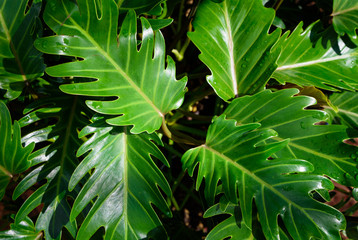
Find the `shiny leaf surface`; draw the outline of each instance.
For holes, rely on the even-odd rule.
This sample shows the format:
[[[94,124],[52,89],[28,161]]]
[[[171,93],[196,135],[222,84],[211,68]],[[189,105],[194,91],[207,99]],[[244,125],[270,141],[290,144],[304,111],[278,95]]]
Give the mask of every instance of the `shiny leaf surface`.
[[[286,145],[287,141],[264,144],[266,140],[277,135],[273,130],[267,129],[257,130],[261,125],[256,123],[237,126],[235,120],[226,120],[224,115],[220,115],[209,127],[205,144],[186,152],[182,159],[184,169],[188,169],[188,173],[192,176],[196,167],[198,166],[197,179],[197,189],[205,177],[205,194],[211,203],[216,194],[217,186],[220,180],[225,195],[232,202],[239,202],[245,224],[251,229],[253,200],[255,201],[263,231],[267,239],[279,239],[279,228],[276,216],[280,216],[291,236],[296,239],[309,239],[314,237],[320,239],[340,239],[339,229],[343,229],[345,225],[344,217],[340,212],[311,198],[309,192],[318,189],[333,189],[333,185],[328,178],[308,173],[314,169],[311,164],[305,161],[281,158],[273,160],[266,159]]]
[[[16,199],[24,192],[38,182],[45,182],[29,197],[28,197],[18,212],[15,219],[15,225],[24,220],[31,211],[43,203],[42,210],[36,221],[36,230],[43,230],[45,234],[46,239],[60,239],[63,227],[67,228],[68,232],[75,237],[77,229],[76,221],[70,221],[70,215],[71,207],[67,198],[75,198],[80,188],[77,188],[71,192],[68,189],[68,184],[78,162],[75,154],[82,141],[78,138],[78,130],[84,127],[87,122],[81,113],[86,108],[83,102],[79,97],[65,96],[60,96],[56,98],[44,98],[34,103],[26,109],[24,117],[19,121],[21,126],[28,126],[34,130],[22,138],[26,145],[31,142],[34,142],[41,147],[31,154],[29,158],[35,166],[31,172],[19,183],[14,192],[13,198]],[[52,122],[50,125],[42,124],[47,121]],[[43,126],[36,129],[36,125]],[[55,123],[50,120],[56,119]]]
[[[341,39],[331,28],[322,33],[317,33],[322,30],[319,23],[312,24],[303,32],[302,22],[292,33],[286,32],[277,44],[277,48],[282,48],[282,52],[278,60],[278,67],[272,76],[281,83],[289,82],[302,86],[313,86],[329,90],[335,91],[339,88],[352,90],[356,88],[358,84],[357,74],[358,72],[358,40]]]
[[[22,146],[21,141],[21,135],[20,126],[16,120],[12,126],[11,116],[7,107],[4,103],[0,101],[0,200],[2,199],[6,188],[9,182],[14,174],[18,174],[23,172],[29,168],[31,164],[31,160],[28,162],[28,158],[34,147],[34,144],[31,144],[25,147]]]
[[[349,138],[346,132],[346,127],[339,125],[314,125],[316,123],[327,120],[327,116],[323,111],[313,110],[303,110],[316,102],[313,98],[303,96],[291,97],[299,92],[296,88],[278,91],[273,93],[268,90],[264,91],[253,96],[247,96],[240,98],[234,100],[224,112],[229,119],[235,119],[239,124],[244,124],[256,122],[261,124],[261,129],[274,129],[279,135],[270,139],[270,141],[280,141],[284,139],[290,139],[287,146],[272,156],[281,157],[304,159],[310,162],[314,165],[314,173],[329,176],[338,182],[348,185],[357,185],[358,183],[354,177],[358,174],[356,159],[350,157],[357,152],[358,148],[343,143],[344,140]]]
[[[334,0],[333,3],[333,10],[332,14],[333,18],[333,25],[337,33],[341,35],[348,34],[351,36],[356,36],[356,32],[355,31],[358,27],[358,1],[356,0]]]
[[[71,94],[91,96],[116,97],[111,101],[87,101],[87,105],[92,109],[100,113],[114,115],[121,115],[106,121],[113,125],[133,125],[132,132],[137,133],[146,131],[150,133],[160,128],[165,114],[171,110],[179,107],[183,100],[186,78],[178,82],[175,78],[175,70],[174,61],[169,58],[165,69],[165,55],[164,38],[160,32],[156,32],[155,37],[148,21],[142,17],[143,36],[140,50],[137,49],[137,25],[135,13],[130,10],[124,21],[117,39],[117,26],[118,10],[116,4],[111,0],[102,0],[101,5],[101,18],[97,20],[95,1],[85,0],[78,0],[78,6],[70,1],[51,1],[46,8],[44,18],[46,22],[58,35],[44,38],[36,41],[37,48],[46,53],[80,57],[84,60],[62,64],[47,68],[46,72],[53,76],[61,77],[72,76],[94,78],[92,82],[85,82],[60,86],[61,90]]]
[[[195,31],[188,34],[190,38],[202,53],[199,57],[208,67],[211,71],[212,75],[207,77],[208,82],[222,99],[228,100],[238,95],[251,94],[263,89],[265,84],[269,79],[276,67],[275,62],[279,53],[279,48],[271,52],[271,48],[275,43],[280,35],[280,31],[276,31],[272,34],[268,34],[269,29],[274,18],[274,10],[265,8],[260,0],[226,0],[221,3],[215,3],[209,0],[204,0],[200,5],[193,24]]]
[[[28,216],[24,220],[17,224],[11,224],[10,226],[10,230],[0,232],[0,239],[5,240],[37,240],[41,239],[42,233],[37,231],[36,230],[34,225],[32,221]]]
[[[45,68],[40,52],[34,48],[33,44],[36,38],[41,35],[42,29],[41,23],[38,18],[41,8],[41,2],[35,1],[25,15],[25,11],[26,7],[29,1],[27,0],[1,0],[0,3],[0,59],[0,88],[7,90],[5,97],[12,99],[17,98],[21,93],[26,84],[29,84],[31,80],[32,80],[43,75]]]
[[[72,208],[71,219],[75,219],[78,215],[92,200],[96,198],[78,233],[77,238],[83,240],[89,239],[103,225],[105,229],[105,240],[113,239],[145,239],[149,237],[156,239],[164,239],[165,231],[151,204],[153,204],[162,211],[169,215],[170,211],[158,188],[162,189],[166,195],[171,196],[171,191],[169,185],[161,172],[153,161],[152,157],[159,159],[163,164],[168,165],[164,156],[152,141],[161,142],[156,134],[149,135],[145,133],[134,135],[130,133],[127,127],[112,127],[100,120],[83,129],[80,133],[80,137],[93,135],[80,147],[77,154],[79,156],[89,153],[76,169],[69,184],[71,190],[89,171],[91,175],[76,199]]]
[[[133,9],[138,13],[146,12],[150,10],[161,2],[163,2],[163,0],[116,0],[118,6],[120,10],[128,10]]]
[[[353,128],[358,129],[358,107],[357,103],[358,99],[358,95],[357,92],[343,92],[341,93],[334,93],[330,98],[332,104],[336,107],[338,111],[337,112],[329,106],[325,106],[325,109],[330,112],[333,116],[336,116],[340,118],[345,125],[351,128]]]

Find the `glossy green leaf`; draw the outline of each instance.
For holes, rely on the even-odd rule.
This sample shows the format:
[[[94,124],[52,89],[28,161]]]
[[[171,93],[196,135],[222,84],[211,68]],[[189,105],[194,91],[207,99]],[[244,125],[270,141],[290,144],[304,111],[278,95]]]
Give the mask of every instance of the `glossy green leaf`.
[[[163,2],[163,0],[115,0],[120,10],[127,10],[134,9],[137,13],[141,13],[146,12],[150,10],[161,2]]]
[[[80,133],[80,137],[91,136],[88,141],[79,148],[77,155],[80,156],[89,153],[76,169],[71,179],[69,186],[72,190],[86,174],[91,172],[91,176],[83,187],[74,203],[71,214],[71,219],[75,219],[82,210],[95,198],[92,208],[80,228],[76,238],[83,240],[87,240],[103,225],[105,229],[105,240],[113,239],[144,239],[150,236],[155,239],[166,234],[151,204],[153,204],[166,214],[170,215],[170,211],[158,188],[162,189],[166,195],[171,196],[170,187],[160,170],[153,161],[152,156],[159,159],[163,164],[168,165],[164,156],[152,141],[161,142],[155,134],[149,135],[145,133],[134,135],[130,133],[128,127],[112,127],[100,120],[83,129]]]
[[[314,169],[311,164],[302,160],[294,160],[282,158],[273,160],[266,159],[286,145],[287,141],[264,144],[267,139],[278,135],[273,130],[267,129],[258,130],[260,124],[256,123],[237,126],[235,119],[226,120],[224,115],[220,115],[209,127],[205,144],[186,152],[182,159],[184,169],[188,169],[188,173],[192,176],[198,164],[197,179],[197,189],[205,177],[205,194],[211,203],[215,196],[218,183],[221,182],[224,194],[233,203],[238,202],[238,193],[240,206],[245,224],[251,229],[253,200],[255,201],[263,231],[267,239],[279,239],[279,227],[276,217],[280,216],[288,231],[294,239],[308,239],[312,238],[325,239],[340,239],[339,229],[345,228],[345,221],[343,215],[338,211],[331,207],[318,202],[312,199],[309,194],[313,190],[326,188],[332,189],[333,185],[328,178],[308,173]]]
[[[327,120],[327,114],[325,112],[316,110],[304,110],[305,107],[315,104],[315,99],[304,96],[291,97],[299,92],[296,88],[278,91],[273,93],[268,90],[264,91],[253,96],[247,96],[236,99],[228,106],[224,113],[230,119],[235,119],[238,123],[243,124],[257,122],[261,124],[261,129],[274,129],[279,135],[270,139],[270,141],[280,141],[284,139],[290,139],[288,145],[280,151],[274,154],[274,157],[282,157],[304,159],[310,162],[314,165],[314,173],[328,176],[340,183],[347,185],[357,185],[358,181],[354,178],[358,173],[356,158],[351,158],[351,155],[357,152],[358,148],[343,143],[344,140],[349,138],[346,132],[346,127],[339,125],[314,125],[316,123]]]
[[[292,33],[286,32],[277,44],[277,48],[282,48],[282,52],[278,60],[278,67],[272,76],[281,83],[289,82],[294,83],[300,86],[314,86],[325,89],[335,91],[339,88],[352,90],[356,88],[358,83],[357,75],[358,71],[358,40],[341,39],[331,28],[322,33],[317,33],[322,30],[320,23],[311,24],[304,32],[302,28],[303,23],[300,23],[296,29]]]
[[[34,144],[31,144],[25,147],[22,146],[21,141],[21,134],[20,127],[17,121],[15,121],[13,126],[9,111],[4,103],[0,101],[0,200],[2,199],[6,188],[13,175],[21,173],[28,169],[32,162],[27,160],[34,147]]]
[[[250,228],[249,228],[242,222],[241,213],[240,207],[236,204],[231,203],[226,201],[226,204],[219,203],[215,205],[210,208],[205,212],[204,217],[210,217],[218,215],[227,214],[231,216],[220,223],[213,228],[209,233],[206,238],[206,240],[220,240],[229,238],[233,240],[237,239],[244,240],[251,240],[255,239]]]
[[[344,124],[349,127],[352,128],[358,129],[358,107],[357,103],[358,99],[358,93],[356,92],[344,92],[340,93],[335,93],[331,95],[330,99],[333,105],[337,108],[337,112],[329,106],[325,106],[326,111],[328,111],[334,116],[339,117]]]
[[[79,97],[65,96],[58,96],[60,97],[44,98],[34,103],[26,109],[24,117],[19,121],[22,126],[29,126],[33,131],[22,138],[26,145],[27,143],[34,142],[39,146],[37,150],[31,154],[29,158],[35,166],[31,172],[19,183],[14,192],[13,198],[16,199],[24,192],[38,182],[45,183],[40,187],[29,197],[26,200],[18,212],[15,219],[16,224],[24,220],[31,211],[43,203],[43,208],[36,221],[36,230],[44,230],[46,239],[60,239],[63,227],[65,227],[72,236],[76,235],[77,228],[75,220],[70,221],[70,215],[71,207],[68,198],[75,199],[80,188],[77,188],[71,192],[68,189],[68,184],[73,173],[78,163],[76,152],[82,142],[78,137],[78,130],[82,128],[89,122],[81,114],[86,108],[84,102]],[[47,126],[46,121],[52,123]]]
[[[41,239],[42,233],[38,231],[36,231],[35,227],[32,221],[28,216],[24,220],[17,224],[11,224],[10,226],[10,230],[0,232],[0,239],[5,240],[37,240]]]
[[[333,18],[333,24],[334,28],[339,35],[349,34],[351,36],[356,36],[356,32],[355,31],[358,27],[358,1],[354,0],[334,0],[333,3],[333,10],[332,14]]]
[[[78,8],[72,1],[52,1],[47,5],[44,18],[46,22],[58,35],[39,39],[36,43],[37,48],[46,53],[80,57],[84,60],[62,64],[47,68],[46,72],[51,75],[59,77],[72,76],[93,78],[97,79],[91,82],[71,84],[61,86],[61,90],[67,93],[79,95],[113,97],[117,99],[110,101],[87,101],[87,105],[93,110],[103,114],[118,115],[106,121],[113,125],[134,125],[131,131],[136,134],[145,131],[150,133],[160,128],[165,114],[173,109],[177,108],[182,104],[186,79],[177,82],[175,75],[175,68],[173,59],[169,58],[165,68],[165,55],[164,38],[160,32],[156,32],[155,37],[148,21],[142,17],[143,36],[140,51],[137,50],[137,28],[135,12],[130,11],[124,21],[117,39],[117,25],[118,15],[118,9],[112,0],[101,0],[101,19],[96,18],[96,7],[92,0],[78,0]]]
[[[21,93],[26,84],[29,84],[30,81],[43,75],[45,67],[40,52],[33,47],[33,44],[36,38],[41,34],[42,28],[40,20],[38,18],[41,8],[41,2],[36,3],[34,2],[29,10],[25,13],[26,6],[28,5],[29,0],[0,0],[0,52],[0,88],[7,90],[5,97],[12,99],[17,98]]]
[[[222,99],[227,100],[239,95],[251,94],[263,89],[276,67],[275,62],[279,54],[280,50],[271,51],[272,46],[278,39],[280,34],[279,30],[271,34],[267,34],[274,18],[274,10],[265,8],[262,4],[261,0],[226,0],[219,4],[208,0],[204,0],[199,7],[193,25],[195,31],[188,34],[190,38],[202,53],[199,57],[208,67],[211,71],[212,75],[206,77],[208,82]]]

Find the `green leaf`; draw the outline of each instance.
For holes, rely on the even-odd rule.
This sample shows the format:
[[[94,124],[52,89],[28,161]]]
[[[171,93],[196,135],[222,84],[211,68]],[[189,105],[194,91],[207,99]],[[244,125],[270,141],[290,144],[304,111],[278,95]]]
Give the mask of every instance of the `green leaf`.
[[[342,184],[350,186],[358,184],[357,180],[354,179],[358,172],[357,167],[357,162],[350,156],[358,151],[358,148],[343,143],[344,140],[349,138],[346,132],[346,127],[339,125],[314,125],[316,123],[327,120],[327,114],[325,112],[316,110],[304,110],[305,107],[315,104],[315,99],[304,96],[291,97],[299,92],[296,88],[278,91],[273,93],[268,90],[264,91],[253,96],[247,96],[240,98],[234,100],[224,112],[228,119],[235,119],[238,123],[243,124],[257,122],[261,124],[261,129],[274,129],[279,135],[269,140],[279,142],[285,139],[290,139],[288,145],[280,151],[274,154],[274,157],[283,157],[300,159],[304,159],[310,162],[314,165],[314,173],[327,175]]]
[[[60,239],[63,226],[67,228],[68,232],[74,237],[77,230],[76,221],[70,221],[70,215],[71,207],[68,201],[69,198],[75,199],[79,191],[79,187],[72,191],[68,191],[68,184],[78,162],[75,154],[82,142],[78,137],[78,131],[85,126],[88,122],[81,113],[87,111],[82,99],[78,97],[66,96],[57,96],[59,97],[44,98],[34,103],[27,108],[25,112],[26,115],[19,121],[22,126],[28,126],[32,131],[22,138],[26,145],[31,142],[35,142],[38,146],[37,150],[31,154],[30,158],[34,166],[33,170],[19,183],[14,192],[13,198],[16,199],[24,192],[36,183],[44,183],[29,197],[26,200],[18,212],[15,219],[16,224],[24,220],[31,211],[42,204],[42,210],[36,221],[36,231],[44,230],[46,239]],[[52,124],[46,124],[47,121]],[[36,128],[36,125],[41,126]]]
[[[241,221],[242,219],[240,215],[241,213],[240,207],[236,204],[231,203],[227,201],[225,205],[220,202],[207,210],[204,214],[205,218],[223,214],[228,214],[231,216],[220,223],[213,228],[209,233],[206,238],[206,240],[220,240],[230,238],[230,239],[251,240],[255,239],[252,234],[251,228],[249,228]]]
[[[101,7],[102,12],[100,20],[96,18],[96,8],[92,0],[78,0],[78,8],[72,1],[52,1],[47,5],[44,18],[46,22],[58,35],[44,38],[36,41],[36,47],[46,53],[80,57],[85,60],[62,64],[47,68],[46,72],[50,75],[59,77],[72,76],[94,78],[94,81],[71,84],[61,86],[61,90],[67,93],[79,95],[93,96],[114,97],[113,101],[87,101],[87,105],[92,109],[100,113],[120,116],[106,121],[113,125],[134,125],[131,131],[136,134],[145,131],[151,133],[160,128],[164,115],[173,109],[177,108],[182,104],[186,79],[176,82],[174,61],[169,58],[165,69],[165,55],[164,38],[160,32],[156,32],[155,37],[148,21],[142,17],[143,36],[140,51],[137,50],[136,25],[136,17],[133,11],[129,12],[122,25],[118,40],[117,36],[117,24],[118,16],[118,10],[113,0],[103,0]]]
[[[25,10],[28,4],[28,0],[19,0],[15,1],[11,0],[2,0],[0,3],[1,7],[0,12],[0,88],[7,90],[5,97],[12,99],[18,98],[26,84],[28,84],[32,80],[42,76],[45,69],[41,53],[33,47],[33,43],[38,36],[42,34],[42,29],[41,22],[38,18],[41,8],[41,2],[36,3],[34,2],[29,10],[25,14]]]
[[[11,224],[10,226],[10,230],[0,232],[0,239],[5,240],[37,240],[41,239],[42,233],[38,231],[36,231],[35,227],[32,221],[28,216],[24,220],[17,224]]]
[[[358,55],[357,40],[342,39],[330,28],[323,33],[319,33],[322,29],[321,24],[317,23],[310,25],[304,32],[302,28],[303,24],[302,21],[290,35],[289,31],[285,33],[277,44],[276,48],[282,48],[282,52],[278,60],[278,67],[272,76],[281,83],[287,82],[294,83],[300,86],[314,86],[328,90],[335,91],[339,88],[352,90],[356,88],[358,83],[357,75],[358,69]]]
[[[173,21],[173,19],[169,18],[171,19],[147,19],[151,25],[151,26],[153,29],[154,30],[158,30],[166,27],[170,25]]]
[[[335,93],[331,95],[330,99],[332,103],[337,109],[337,111],[331,107],[325,105],[325,109],[334,116],[339,117],[344,124],[349,127],[352,128],[358,129],[358,107],[357,103],[358,99],[358,95],[357,92],[344,92],[340,93]]]
[[[356,36],[356,32],[355,31],[358,27],[358,1],[354,0],[334,0],[333,3],[333,10],[332,14],[333,18],[333,24],[334,28],[339,35],[343,35],[347,33],[348,35],[352,36]]]
[[[110,126],[102,121],[97,121],[80,131],[80,137],[92,135],[79,149],[77,155],[81,156],[89,152],[85,158],[76,169],[71,179],[69,186],[72,190],[87,173],[91,173],[90,177],[75,200],[71,214],[71,219],[74,220],[83,209],[95,198],[92,208],[82,224],[77,236],[80,240],[88,240],[102,225],[106,231],[104,239],[146,239],[150,237],[154,239],[164,239],[165,231],[151,205],[153,204],[168,215],[172,215],[158,188],[162,190],[167,196],[171,196],[171,191],[169,185],[161,172],[153,161],[152,156],[160,160],[163,164],[169,166],[164,156],[152,141],[161,142],[155,134],[149,135],[145,133],[134,135],[130,133],[128,127],[116,127]]]
[[[208,67],[211,71],[212,75],[206,77],[208,82],[222,99],[227,100],[239,95],[250,94],[254,93],[263,89],[276,67],[275,62],[280,52],[279,48],[271,52],[272,47],[280,36],[280,29],[271,34],[267,34],[274,18],[274,10],[263,7],[261,0],[226,0],[219,4],[208,0],[204,0],[199,7],[193,24],[195,31],[188,34],[190,38],[202,53],[199,57]]]
[[[21,141],[21,134],[20,127],[17,121],[15,121],[13,126],[9,111],[4,103],[0,101],[0,200],[3,198],[6,188],[10,180],[14,174],[18,174],[23,172],[29,168],[32,162],[27,160],[34,147],[34,144],[31,144],[25,147],[22,146]]]
[[[255,201],[263,231],[267,239],[279,239],[279,227],[276,217],[280,216],[286,228],[294,239],[309,239],[313,238],[324,239],[340,239],[339,229],[343,229],[345,225],[344,216],[338,211],[331,207],[318,202],[312,199],[309,193],[317,189],[332,189],[333,185],[330,180],[322,176],[308,174],[314,167],[309,163],[302,160],[279,159],[267,160],[274,153],[286,145],[287,141],[264,144],[266,140],[277,135],[273,130],[268,129],[256,130],[261,125],[256,123],[237,126],[235,120],[226,120],[224,115],[220,115],[209,127],[205,144],[186,152],[182,159],[184,169],[188,169],[188,173],[192,176],[198,164],[197,181],[197,189],[205,177],[205,194],[211,203],[215,196],[217,186],[220,180],[225,195],[232,203],[237,203],[238,193],[240,206],[245,224],[251,229],[253,199]]]
[[[161,2],[163,2],[163,0],[115,0],[120,10],[127,10],[134,9],[138,14],[141,13],[150,11],[150,10],[156,6]]]

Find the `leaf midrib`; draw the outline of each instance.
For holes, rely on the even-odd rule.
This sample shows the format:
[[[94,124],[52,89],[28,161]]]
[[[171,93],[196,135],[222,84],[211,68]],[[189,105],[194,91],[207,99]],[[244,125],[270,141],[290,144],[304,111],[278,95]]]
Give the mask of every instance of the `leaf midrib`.
[[[209,146],[205,145],[200,146],[210,151],[221,158],[222,158],[233,165],[239,169],[244,173],[258,182],[263,186],[264,186],[280,197],[290,205],[291,205],[302,211],[307,218],[311,220],[312,223],[315,223],[315,222],[309,215],[305,210],[305,209],[293,202],[285,196],[280,192],[274,188],[269,184],[260,178],[258,177],[243,166],[239,164],[230,158],[222,154]],[[319,232],[321,232],[321,230],[314,224],[314,225]]]
[[[343,14],[347,12],[354,11],[354,10],[358,10],[358,6],[356,6],[354,7],[340,11],[337,12],[333,12],[331,15],[332,17]]]
[[[128,82],[144,99],[158,114],[162,119],[164,117],[164,113],[162,113],[148,97],[145,93],[141,91],[141,90],[132,80],[122,68],[109,56],[107,52],[103,50],[97,42],[93,39],[91,35],[89,35],[87,31],[86,31],[79,25],[77,23],[72,17],[69,17],[69,19],[74,26],[81,32],[83,36],[85,36],[100,53],[103,56],[110,62],[113,66]],[[65,11],[68,16],[71,16],[67,10],[68,9],[64,6]]]
[[[298,68],[313,65],[321,63],[334,61],[337,60],[346,59],[354,56],[358,56],[358,52],[353,52],[355,53],[352,53],[341,55],[334,57],[326,58],[310,61],[309,61],[298,63],[288,65],[284,65],[277,68],[276,71],[279,71],[289,69]]]

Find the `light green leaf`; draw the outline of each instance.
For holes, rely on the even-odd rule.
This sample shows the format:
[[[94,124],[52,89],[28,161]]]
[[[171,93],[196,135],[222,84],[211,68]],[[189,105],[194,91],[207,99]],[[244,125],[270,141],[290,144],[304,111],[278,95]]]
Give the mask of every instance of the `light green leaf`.
[[[85,158],[76,169],[71,179],[69,186],[72,190],[89,171],[91,175],[74,202],[71,215],[73,221],[91,201],[96,198],[90,211],[82,224],[77,236],[78,239],[87,240],[102,226],[106,229],[104,240],[114,239],[146,239],[150,237],[154,239],[164,239],[166,234],[164,229],[151,204],[155,206],[170,216],[170,211],[158,188],[162,189],[166,195],[171,196],[171,191],[169,185],[161,172],[153,161],[152,155],[166,165],[168,164],[164,156],[152,141],[161,142],[156,134],[149,135],[145,133],[134,135],[130,133],[127,127],[113,127],[100,120],[83,129],[80,133],[80,137],[92,135],[79,149],[77,155],[81,156],[89,152]]]
[[[0,101],[0,200],[3,198],[6,188],[13,175],[21,173],[28,169],[32,162],[27,160],[34,147],[34,144],[31,144],[25,147],[22,146],[21,141],[21,134],[20,127],[17,121],[15,121],[13,126],[9,111],[4,103]]]
[[[111,0],[101,0],[101,19],[96,18],[96,8],[92,0],[78,0],[79,7],[70,1],[51,1],[46,8],[44,18],[46,22],[58,35],[39,39],[36,43],[37,48],[46,53],[80,57],[84,60],[62,64],[47,68],[47,73],[58,77],[73,76],[94,78],[94,81],[71,84],[61,86],[61,90],[67,93],[79,95],[112,97],[116,100],[100,101],[87,101],[87,105],[93,110],[103,114],[118,115],[106,121],[113,125],[133,125],[132,132],[137,133],[145,131],[150,133],[160,128],[164,115],[173,109],[177,108],[182,104],[186,79],[176,82],[174,61],[169,58],[165,69],[165,55],[164,38],[160,32],[156,32],[155,37],[148,21],[142,17],[143,36],[140,51],[137,50],[137,25],[135,13],[130,10],[124,21],[117,39],[117,24],[118,16],[118,10],[116,4]]]
[[[30,81],[43,75],[45,67],[40,52],[33,47],[33,43],[38,36],[41,35],[42,29],[41,23],[38,18],[41,8],[41,2],[35,3],[35,1],[25,15],[25,10],[28,4],[29,0],[19,0],[15,1],[11,0],[1,0],[0,3],[0,65],[0,88],[7,90],[5,97],[12,99],[17,98],[21,93],[26,84],[30,84]]]
[[[352,36],[356,36],[356,32],[355,31],[358,27],[358,1],[356,0],[334,0],[333,3],[333,10],[332,14],[333,18],[333,24],[334,28],[339,35],[343,35],[347,33],[348,35]]]
[[[276,48],[282,48],[282,52],[277,62],[278,67],[272,76],[281,83],[289,82],[294,83],[300,86],[314,86],[328,90],[335,91],[339,88],[352,90],[356,88],[358,83],[357,72],[358,74],[358,49],[357,47],[358,41],[353,39],[354,43],[347,39],[343,40],[330,28],[322,33],[318,33],[322,31],[320,22],[310,25],[304,32],[302,28],[302,21],[290,35],[289,31],[285,33],[277,44]]]
[[[341,93],[335,93],[331,95],[330,99],[333,105],[337,108],[337,112],[329,106],[325,106],[325,109],[334,116],[339,117],[345,125],[351,128],[353,128],[358,129],[358,107],[357,103],[358,99],[358,95],[357,92],[343,92]]]
[[[17,224],[11,224],[10,226],[10,230],[0,232],[0,239],[5,240],[38,240],[42,238],[42,233],[37,231],[36,230],[34,225],[32,221],[28,216],[24,220]]]
[[[272,156],[277,157],[283,157],[300,159],[304,159],[310,162],[314,165],[314,173],[331,177],[336,181],[347,186],[358,185],[358,181],[354,177],[358,174],[357,163],[351,156],[357,152],[358,148],[343,143],[344,140],[349,138],[346,132],[346,127],[339,125],[314,125],[316,123],[327,120],[327,116],[324,111],[312,110],[304,110],[305,107],[315,104],[315,99],[304,96],[291,97],[299,92],[296,88],[278,91],[273,93],[268,90],[264,91],[253,96],[247,96],[240,98],[234,100],[224,112],[228,119],[234,119],[241,124],[256,122],[261,124],[261,129],[274,129],[278,134],[278,136],[271,138],[270,141],[279,142],[285,139],[291,139],[286,147]]]
[[[272,47],[280,36],[280,31],[278,30],[271,34],[267,34],[274,18],[274,10],[263,7],[261,0],[226,0],[221,3],[215,3],[209,0],[203,0],[199,7],[193,25],[195,31],[188,34],[190,38],[202,53],[199,57],[211,70],[212,75],[207,77],[207,80],[221,98],[227,100],[239,95],[251,94],[263,89],[276,67],[275,62],[281,50],[270,51]]]
[[[267,239],[279,239],[279,227],[276,217],[280,216],[286,228],[294,239],[340,239],[339,229],[345,228],[345,220],[343,214],[331,207],[318,202],[312,199],[309,193],[317,189],[332,189],[333,185],[330,180],[322,176],[308,174],[314,167],[309,163],[302,160],[281,159],[267,160],[274,153],[286,145],[287,141],[264,144],[266,140],[277,135],[273,130],[268,129],[256,130],[261,125],[256,123],[237,126],[235,120],[226,120],[224,115],[220,115],[209,127],[205,144],[186,152],[182,159],[184,169],[188,169],[188,173],[192,176],[198,164],[197,179],[197,189],[205,177],[205,194],[211,203],[215,196],[218,183],[221,182],[224,194],[233,203],[237,202],[238,195],[244,223],[251,229],[253,200],[255,201],[263,231]]]
[[[83,101],[80,97],[64,96],[45,98],[35,102],[26,109],[24,117],[19,121],[22,126],[28,126],[32,131],[22,138],[26,145],[27,143],[34,142],[40,147],[29,156],[34,166],[33,170],[19,183],[14,192],[13,198],[16,199],[28,189],[38,182],[45,182],[29,197],[28,197],[18,212],[15,219],[15,224],[17,224],[25,219],[28,214],[39,205],[43,204],[42,210],[36,221],[36,230],[45,232],[46,239],[60,239],[63,227],[65,227],[72,236],[76,236],[77,227],[75,221],[70,221],[70,215],[71,207],[68,198],[75,199],[80,188],[77,188],[71,192],[68,191],[68,184],[78,162],[75,154],[82,142],[78,137],[78,131],[85,126],[89,122],[81,115],[87,109]],[[54,125],[47,125],[46,121],[47,121]],[[52,120],[57,118],[57,122]],[[39,128],[35,125],[42,126]]]

